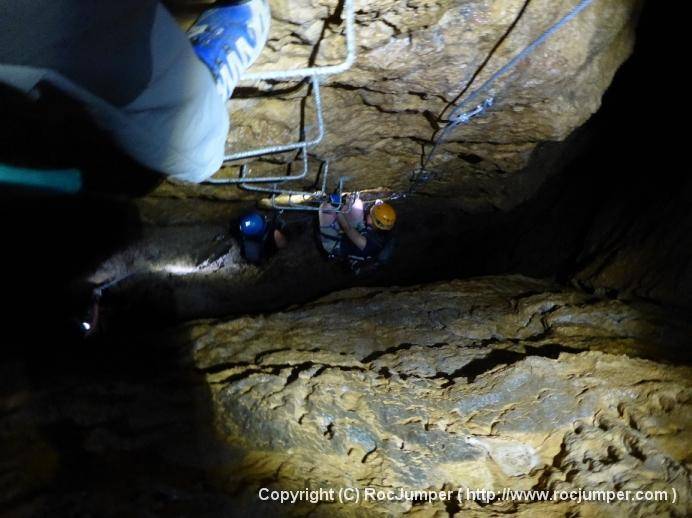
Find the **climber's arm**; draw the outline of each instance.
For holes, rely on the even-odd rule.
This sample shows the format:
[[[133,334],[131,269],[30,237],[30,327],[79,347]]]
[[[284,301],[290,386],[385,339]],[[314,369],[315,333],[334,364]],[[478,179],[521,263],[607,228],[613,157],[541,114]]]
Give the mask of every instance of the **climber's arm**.
[[[364,250],[367,244],[367,239],[363,236],[354,228],[350,225],[342,213],[337,213],[337,220],[341,228],[346,235],[353,244],[360,250]]]

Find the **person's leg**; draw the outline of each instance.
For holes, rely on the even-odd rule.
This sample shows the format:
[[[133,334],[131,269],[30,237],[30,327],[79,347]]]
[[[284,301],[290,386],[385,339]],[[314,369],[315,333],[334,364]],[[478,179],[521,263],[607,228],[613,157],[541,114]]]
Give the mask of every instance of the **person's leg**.
[[[94,24],[103,31],[102,38],[110,38],[108,54],[101,45],[98,55],[90,55],[87,46],[100,36],[91,31],[83,41],[75,27],[61,27],[54,22],[46,25],[46,30],[65,31],[66,48],[59,50],[60,59],[47,63],[35,57],[36,66],[24,59],[21,64],[9,59],[0,65],[0,81],[29,94],[40,94],[40,84],[45,81],[82,104],[96,124],[103,129],[119,148],[145,166],[184,181],[198,182],[212,175],[222,164],[229,123],[224,101],[217,93],[212,76],[195,54],[186,36],[163,6],[157,3],[147,15],[147,24],[139,25],[140,31],[150,31],[145,37],[138,33],[138,49],[124,40],[133,36],[126,31],[107,30],[105,20],[93,19],[82,22]],[[125,77],[122,82],[128,90],[128,101],[120,95],[118,82],[114,80],[108,85],[95,85],[83,69],[72,65],[73,55],[87,59],[105,75],[109,75],[116,61],[121,72],[130,60],[134,70],[144,78],[137,81],[138,91],[132,92],[132,81]],[[111,55],[120,53],[122,49],[131,54],[112,60]],[[142,61],[140,54],[149,57],[146,66],[134,66]],[[133,20],[114,19],[113,23],[137,23]],[[57,2],[65,9],[74,2]],[[116,16],[111,10],[104,10],[110,16]],[[31,31],[31,27],[24,27],[22,31]]]
[[[223,98],[218,95],[213,78],[204,64],[198,59],[185,35],[165,8],[159,5],[151,33],[152,79],[142,94],[124,109],[125,118],[106,122],[127,151],[146,165],[182,181],[201,182],[215,173],[222,165],[229,128],[228,112]]]
[[[81,28],[89,37],[83,41],[79,28],[52,23],[43,24],[46,31],[52,30],[68,42],[66,48],[57,50],[58,59],[48,64],[37,58],[42,53],[17,47],[15,53],[24,59],[18,61],[0,51],[0,81],[27,93],[36,92],[36,86],[45,81],[82,103],[93,119],[123,151],[144,165],[183,181],[200,182],[215,173],[222,165],[229,124],[225,98],[219,95],[213,73],[199,60],[190,43],[171,16],[160,4],[151,2],[149,11],[135,9],[133,2],[123,2],[119,12],[146,15],[146,21],[139,25],[135,19],[114,16],[113,8],[104,10],[113,20],[97,19],[100,9],[80,20]],[[116,60],[120,71],[130,63],[145,80],[137,82],[136,95],[132,95],[132,82],[121,71],[122,83],[128,86],[127,96],[119,94],[120,82],[112,79],[106,86],[111,91],[103,92],[92,74],[85,78],[85,67],[72,67],[75,55],[99,69],[101,75],[117,77],[118,73],[108,74]],[[132,34],[109,27],[108,22],[137,26],[138,45],[132,45]],[[59,1],[60,14],[85,8],[79,1]],[[42,11],[34,6],[34,12],[27,12],[26,24]],[[88,29],[95,25],[99,30],[84,31],[85,20],[89,21]],[[36,39],[31,27],[20,27],[20,32],[31,32]],[[146,56],[151,60],[141,66],[142,56]],[[93,45],[101,39],[106,40],[108,44]],[[53,16],[48,23],[61,18]],[[91,47],[99,49],[89,54]],[[140,37],[148,30],[147,38]]]

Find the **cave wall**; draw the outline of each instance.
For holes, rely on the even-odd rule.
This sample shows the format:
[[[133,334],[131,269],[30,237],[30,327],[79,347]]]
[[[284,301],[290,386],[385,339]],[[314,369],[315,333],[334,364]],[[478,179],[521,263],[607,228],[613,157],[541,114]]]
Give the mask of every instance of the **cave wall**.
[[[310,153],[321,159],[330,159],[334,176],[348,175],[351,189],[386,188],[396,191],[407,190],[412,171],[418,166],[422,152],[439,126],[438,117],[458,97],[473,90],[572,7],[572,1],[529,0],[413,2],[389,1],[357,2],[358,59],[352,69],[342,75],[326,78],[323,90],[327,138]],[[440,176],[423,190],[436,195],[458,197],[466,210],[508,209],[527,199],[549,173],[546,167],[527,168],[538,143],[560,141],[598,110],[602,96],[619,66],[632,52],[636,19],[641,3],[636,0],[605,0],[596,2],[495,85],[491,92],[498,95],[495,106],[484,116],[452,133],[451,142],[444,146],[432,166]],[[338,62],[345,52],[340,15],[344,2],[271,1],[273,24],[269,42],[254,70]],[[229,152],[255,145],[286,142],[300,137],[301,122],[314,131],[312,101],[303,102],[307,89],[261,82],[241,85],[229,106],[233,127],[228,140]],[[185,188],[164,184],[158,194],[184,196],[193,193],[234,198],[240,194],[233,188]],[[275,159],[273,164],[254,163],[255,174],[278,168]],[[187,26],[195,16],[186,10],[180,22]],[[508,178],[524,177],[508,190]]]
[[[648,5],[641,19],[635,56],[619,69],[599,111],[561,141],[536,142],[527,166],[513,173],[506,171],[493,176],[465,173],[465,161],[459,160],[458,178],[468,178],[460,194],[447,181],[433,181],[423,194],[395,202],[400,215],[398,229],[399,251],[389,268],[368,279],[354,278],[343,269],[326,264],[314,240],[314,224],[309,215],[292,215],[301,222],[291,225],[291,246],[258,269],[243,263],[228,226],[253,205],[254,198],[236,188],[188,190],[166,184],[150,195],[133,201],[128,209],[140,220],[136,226],[110,210],[112,218],[91,209],[66,220],[52,209],[48,218],[23,200],[3,207],[18,224],[10,232],[26,237],[20,247],[37,263],[27,262],[26,271],[41,272],[42,247],[50,247],[58,271],[77,270],[78,261],[59,244],[68,231],[77,247],[86,234],[107,241],[107,232],[121,239],[81,272],[80,282],[100,283],[128,276],[121,286],[112,289],[108,303],[117,306],[118,324],[130,329],[133,320],[146,327],[159,318],[167,322],[281,308],[356,284],[408,284],[462,277],[516,272],[536,277],[552,277],[602,295],[630,298],[639,297],[684,309],[691,308],[692,278],[689,180],[667,162],[670,133],[651,130],[667,126],[661,112],[637,104],[644,89],[654,97],[665,95],[666,83],[648,81],[660,60],[657,48],[659,29],[665,26],[665,14]],[[261,108],[265,101],[287,106],[301,91],[264,99],[258,90],[243,88],[229,106],[239,103],[248,107],[234,116],[249,125],[256,114],[268,117],[280,114]],[[226,267],[213,272],[195,272],[194,267],[220,246],[231,247]],[[538,57],[549,55],[545,49],[513,75],[541,72]],[[538,123],[536,117],[521,123],[524,112],[507,111],[501,104],[496,107],[517,118],[516,130]],[[181,24],[190,24],[200,7],[186,2]],[[630,47],[633,27],[622,19],[623,29],[618,37]],[[511,33],[532,20],[530,1]],[[33,296],[27,295],[19,316],[30,321]],[[347,90],[340,83],[325,89],[360,96],[364,88]],[[569,47],[581,37],[567,32],[561,41]],[[326,22],[321,18],[314,23],[340,30],[337,19]],[[46,271],[38,286],[55,279],[54,271]],[[616,4],[634,18],[636,5]],[[310,45],[287,45],[287,56]],[[392,127],[391,113],[379,113],[379,119]],[[257,85],[269,91],[282,89],[282,85]],[[337,47],[343,43],[336,34],[327,33]],[[586,16],[580,23],[606,23]],[[490,124],[491,114],[473,124]],[[100,233],[99,222],[115,228]],[[276,35],[289,22],[276,22]],[[37,225],[20,226],[34,216]],[[45,236],[42,242],[31,238],[38,232]],[[17,267],[9,256],[7,271]],[[421,31],[443,30],[435,24]],[[341,104],[329,108],[343,115]],[[333,123],[337,134],[346,125]],[[510,44],[509,36],[495,53]],[[277,53],[268,49],[265,62]],[[584,118],[592,109],[582,105]],[[522,84],[508,81],[507,89]],[[237,196],[246,196],[242,203],[235,203]],[[391,93],[393,103],[402,93]],[[306,16],[299,8],[293,16]],[[274,13],[283,18],[280,5]],[[362,134],[348,129],[350,137]],[[415,9],[408,5],[401,13]]]
[[[427,516],[514,513],[522,515],[689,515],[690,371],[688,363],[690,288],[690,180],[673,175],[665,126],[657,111],[633,109],[627,96],[605,120],[597,116],[573,132],[596,109],[613,73],[631,49],[637,2],[603,1],[503,83],[497,109],[460,132],[440,156],[441,179],[401,206],[403,236],[394,268],[364,282],[328,265],[318,253],[305,224],[288,250],[261,269],[242,264],[234,247],[232,264],[222,272],[177,276],[166,267],[191,267],[226,241],[227,224],[250,205],[218,202],[241,197],[239,191],[165,185],[134,204],[137,219],[93,199],[94,207],[50,208],[43,200],[2,206],[13,225],[2,270],[21,282],[4,340],[9,344],[1,366],[2,506],[18,516],[174,514],[257,516],[257,486],[302,489],[307,484],[434,487],[475,486],[550,489],[677,489],[679,502],[575,505],[571,503],[426,504],[374,503],[365,508],[368,514]],[[477,70],[476,85],[568,4],[532,2],[373,2],[360,5],[361,59],[352,71],[325,86],[331,137],[316,153],[333,159],[335,171],[353,176],[354,187],[407,188],[408,177],[433,129],[430,120],[459,93]],[[58,348],[55,320],[63,320],[68,295],[51,287],[88,269],[96,283],[130,271],[157,270],[127,283],[105,303],[134,305],[115,319],[120,334]],[[337,60],[342,45],[333,3],[273,2],[276,35],[259,66],[269,66],[279,58],[302,63],[320,40],[317,62]],[[279,140],[295,135],[304,91],[280,92],[282,85],[244,86],[230,105],[238,138]],[[492,277],[395,288],[358,288],[297,307],[287,306],[357,282],[408,284],[451,277],[516,271],[560,278],[564,285],[517,276]],[[164,334],[153,323],[159,311],[173,320],[275,310],[283,312],[193,322]],[[363,508],[306,505],[295,514],[363,516]],[[623,82],[626,88],[644,83],[650,69]],[[683,308],[681,314],[642,302],[641,298]],[[267,506],[259,511],[283,515],[286,508]],[[517,18],[518,22],[493,53],[493,47]],[[564,288],[570,281],[587,292]]]
[[[74,345],[69,351],[48,341],[32,349],[5,347],[0,393],[3,482],[0,503],[11,516],[67,515],[72,516],[194,515],[199,516],[492,516],[513,513],[522,516],[683,516],[691,513],[689,467],[691,374],[689,366],[678,365],[691,335],[689,319],[676,319],[655,306],[610,300],[523,276],[497,276],[399,288],[360,288],[334,293],[312,303],[271,314],[192,322],[172,330]],[[292,489],[353,487],[382,489],[469,488],[498,489],[668,491],[669,500],[610,503],[475,501],[456,503],[405,501],[284,505],[259,502],[258,488]]]
[[[680,503],[626,502],[610,504],[564,502],[560,503],[468,502],[456,507],[423,502],[363,502],[359,505],[299,505],[296,514],[352,516],[410,513],[420,516],[472,511],[481,515],[510,512],[522,515],[561,516],[577,511],[584,516],[687,512],[691,487],[685,466],[689,436],[689,369],[660,362],[667,350],[673,359],[689,340],[690,326],[684,321],[666,323],[666,314],[563,289],[549,283],[517,276],[484,278],[399,289],[360,289],[336,293],[309,305],[272,315],[194,324],[188,327],[195,366],[206,374],[220,437],[243,454],[238,466],[227,466],[227,489],[242,488],[240,502],[257,505],[255,487],[298,488],[310,487],[441,488],[462,487],[567,490],[617,488],[623,490],[676,488]]]

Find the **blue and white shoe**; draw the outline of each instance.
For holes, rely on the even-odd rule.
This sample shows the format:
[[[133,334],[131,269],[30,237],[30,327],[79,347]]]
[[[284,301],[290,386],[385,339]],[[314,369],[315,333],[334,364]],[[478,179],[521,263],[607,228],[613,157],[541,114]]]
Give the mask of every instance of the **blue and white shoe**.
[[[246,0],[210,9],[202,14],[188,32],[188,36],[198,57],[205,63],[212,73],[219,93],[225,100],[229,99],[242,74],[254,63],[260,54],[268,38],[271,17],[267,0]]]

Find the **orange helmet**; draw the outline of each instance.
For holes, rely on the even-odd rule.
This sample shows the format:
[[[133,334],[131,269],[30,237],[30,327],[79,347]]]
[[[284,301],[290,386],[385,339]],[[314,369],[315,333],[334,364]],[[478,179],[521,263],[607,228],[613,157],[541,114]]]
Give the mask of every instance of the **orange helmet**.
[[[383,202],[375,204],[370,210],[370,215],[373,222],[373,226],[381,230],[391,230],[396,222],[396,212],[392,206]]]

